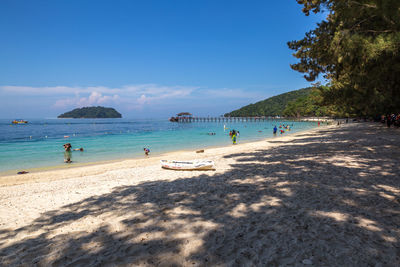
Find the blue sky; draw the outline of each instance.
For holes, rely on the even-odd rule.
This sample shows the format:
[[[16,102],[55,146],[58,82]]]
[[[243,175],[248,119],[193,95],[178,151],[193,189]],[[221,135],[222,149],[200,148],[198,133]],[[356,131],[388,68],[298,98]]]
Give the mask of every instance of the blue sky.
[[[196,115],[220,115],[245,105],[285,92],[309,86],[301,74],[291,70],[289,64],[297,62],[285,43],[290,40],[301,39],[306,31],[313,29],[322,17],[315,16],[305,17],[295,0],[267,1],[246,1],[224,0],[202,1],[198,0],[144,1],[85,1],[39,1],[1,0],[0,7],[0,117],[5,118],[52,117],[76,107],[99,105],[114,107],[126,117],[167,117],[181,111],[190,111]]]

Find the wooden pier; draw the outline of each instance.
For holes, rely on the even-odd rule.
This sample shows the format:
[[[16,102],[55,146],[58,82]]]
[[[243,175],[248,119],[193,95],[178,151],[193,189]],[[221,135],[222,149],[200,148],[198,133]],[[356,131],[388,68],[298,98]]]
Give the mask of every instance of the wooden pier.
[[[278,118],[266,117],[176,117],[173,119],[177,119],[173,122],[187,123],[196,122],[259,122],[273,119],[277,119]]]

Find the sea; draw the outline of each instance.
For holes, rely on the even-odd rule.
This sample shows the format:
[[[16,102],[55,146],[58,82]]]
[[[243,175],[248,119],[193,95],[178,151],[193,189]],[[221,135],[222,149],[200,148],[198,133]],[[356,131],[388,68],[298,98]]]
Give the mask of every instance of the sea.
[[[224,122],[200,122],[182,123],[170,122],[166,119],[30,119],[28,123],[15,125],[11,123],[12,119],[0,119],[0,174],[10,174],[25,170],[64,166],[64,153],[63,144],[71,143],[73,149],[82,147],[84,151],[72,151],[72,165],[76,165],[90,163],[130,158],[144,158],[143,148],[150,148],[150,156],[172,151],[205,149],[211,147],[233,145],[228,132],[233,129],[240,132],[238,143],[255,141],[273,137],[273,127],[285,124],[291,126],[291,131],[286,131],[284,135],[306,130],[317,126],[315,122],[289,121],[277,119],[264,121]]]

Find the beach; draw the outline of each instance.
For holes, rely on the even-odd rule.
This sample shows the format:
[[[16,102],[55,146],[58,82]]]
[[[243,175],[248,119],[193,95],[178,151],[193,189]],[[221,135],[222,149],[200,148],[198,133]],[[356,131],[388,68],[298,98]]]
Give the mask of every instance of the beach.
[[[11,176],[0,177],[0,266],[267,266],[293,265],[338,266],[400,266],[400,128],[387,129],[383,124],[369,123],[352,123],[319,127],[301,132],[249,143],[206,149],[204,153],[181,151],[140,159],[135,159]],[[178,160],[205,159],[214,160],[216,171],[173,171],[160,168],[160,159],[174,159]]]

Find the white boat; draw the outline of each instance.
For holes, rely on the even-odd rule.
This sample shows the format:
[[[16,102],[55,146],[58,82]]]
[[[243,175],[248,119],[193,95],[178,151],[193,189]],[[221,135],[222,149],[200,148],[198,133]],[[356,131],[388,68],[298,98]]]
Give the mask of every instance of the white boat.
[[[162,168],[176,170],[210,170],[215,169],[215,166],[213,161],[207,160],[202,160],[184,161],[164,160],[160,160]]]

